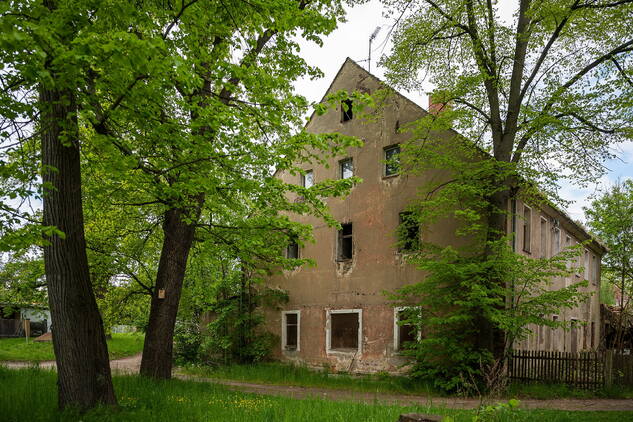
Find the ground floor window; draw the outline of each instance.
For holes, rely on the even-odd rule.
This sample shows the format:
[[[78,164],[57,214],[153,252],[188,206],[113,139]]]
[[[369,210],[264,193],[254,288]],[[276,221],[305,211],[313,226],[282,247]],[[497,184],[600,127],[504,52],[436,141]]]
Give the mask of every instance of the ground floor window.
[[[412,324],[402,324],[401,322],[411,318],[410,313],[415,311],[416,308],[398,307],[394,309],[394,350],[399,351],[405,349],[407,343],[413,342],[419,340],[420,336],[419,330]]]
[[[297,351],[299,350],[300,330],[300,311],[284,311],[282,314],[282,350]]]
[[[327,311],[326,342],[327,352],[346,352],[355,353],[361,351],[362,335],[362,310],[358,309],[347,309],[345,310],[331,310]]]

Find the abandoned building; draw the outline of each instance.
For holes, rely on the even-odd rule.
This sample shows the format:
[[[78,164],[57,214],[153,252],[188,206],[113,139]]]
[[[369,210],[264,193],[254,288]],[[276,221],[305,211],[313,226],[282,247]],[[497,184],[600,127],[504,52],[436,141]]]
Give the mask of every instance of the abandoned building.
[[[288,291],[289,301],[281,310],[268,310],[266,317],[267,329],[280,337],[280,343],[274,352],[277,358],[316,367],[326,367],[355,372],[397,371],[406,361],[399,353],[404,342],[414,339],[415,331],[398,323],[400,309],[394,308],[384,293],[423,279],[423,273],[407,262],[397,244],[396,229],[406,215],[402,214],[428,176],[401,174],[392,161],[400,152],[400,144],[411,135],[397,129],[425,115],[426,111],[400,94],[390,96],[379,118],[369,121],[357,118],[346,105],[322,115],[313,115],[305,128],[312,133],[338,132],[364,139],[364,147],[349,148],[347,155],[331,159],[328,166],[317,164],[305,167],[304,175],[278,174],[285,182],[309,186],[323,180],[357,176],[363,179],[345,199],[329,199],[328,204],[332,214],[341,224],[341,230],[327,226],[320,218],[309,216],[292,216],[297,221],[312,225],[315,242],[304,246],[290,245],[286,253],[291,257],[313,258],[317,266],[306,266],[271,277],[266,284]],[[570,330],[541,328],[517,347],[534,350],[578,351],[597,347],[600,334],[599,288],[600,262],[604,249],[592,240],[578,264],[585,267],[585,278],[589,280],[588,290],[595,293],[590,300],[575,309],[551,317],[575,322]],[[517,202],[518,213],[524,217],[517,221],[516,250],[536,257],[554,254],[565,247],[591,238],[587,232],[563,213],[546,206],[539,208]],[[348,58],[334,79],[325,95],[341,90],[371,93],[384,86],[382,82]],[[431,227],[420,233],[418,229],[410,230],[413,242],[419,235],[426,241],[437,243],[456,241],[455,226],[444,224]],[[554,288],[569,284],[572,278],[553,281]]]

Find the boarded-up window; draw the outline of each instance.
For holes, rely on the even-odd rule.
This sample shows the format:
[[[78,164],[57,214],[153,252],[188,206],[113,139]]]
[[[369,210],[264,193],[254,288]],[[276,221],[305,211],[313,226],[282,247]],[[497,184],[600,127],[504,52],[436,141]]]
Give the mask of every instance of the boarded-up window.
[[[338,260],[348,260],[352,259],[353,255],[353,238],[352,223],[341,224],[341,230],[338,231]]]
[[[298,313],[293,313],[289,312],[284,314],[285,318],[285,350],[297,350],[298,342]]]
[[[523,249],[526,253],[531,251],[531,208],[527,206],[524,206],[523,215]]]
[[[351,312],[349,313],[332,313],[330,316],[330,349],[355,351],[358,349],[359,327],[359,314],[355,312]]]

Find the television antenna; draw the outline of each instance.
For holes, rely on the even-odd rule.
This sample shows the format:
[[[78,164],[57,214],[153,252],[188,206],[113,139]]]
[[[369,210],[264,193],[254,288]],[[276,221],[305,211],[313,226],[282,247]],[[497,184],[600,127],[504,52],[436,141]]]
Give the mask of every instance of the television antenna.
[[[381,26],[377,26],[371,35],[370,34],[369,40],[368,59],[367,58],[368,64],[368,71],[370,74],[371,70],[371,59],[372,43],[381,29]]]

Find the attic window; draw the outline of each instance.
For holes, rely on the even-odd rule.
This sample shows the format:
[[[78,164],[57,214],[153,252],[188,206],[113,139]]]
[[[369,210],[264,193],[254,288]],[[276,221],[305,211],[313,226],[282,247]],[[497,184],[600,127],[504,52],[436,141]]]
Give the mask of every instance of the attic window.
[[[352,120],[353,116],[353,112],[352,107],[353,103],[351,99],[347,99],[347,100],[342,101],[341,105],[342,115],[342,122],[344,122]]]
[[[342,224],[341,228],[338,232],[338,260],[342,261],[345,260],[351,260],[353,256],[353,245],[352,226],[352,222],[347,224]]]

